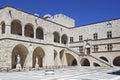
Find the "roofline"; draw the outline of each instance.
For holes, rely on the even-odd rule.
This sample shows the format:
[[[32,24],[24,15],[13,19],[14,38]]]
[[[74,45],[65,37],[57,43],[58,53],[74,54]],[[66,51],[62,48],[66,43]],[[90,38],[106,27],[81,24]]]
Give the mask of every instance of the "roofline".
[[[33,16],[36,17],[37,17],[43,20],[56,24],[62,27],[70,29],[68,28],[70,27],[67,27],[58,23],[45,19],[40,16],[35,15],[26,11],[19,9],[10,5],[7,5],[0,8],[1,9],[8,7],[13,8],[19,11],[21,11],[28,14]]]
[[[101,21],[97,22],[90,23],[77,26],[73,27],[67,27],[58,23],[45,19],[40,16],[35,15],[26,11],[19,9],[10,5],[6,5],[0,8],[1,9],[8,7],[13,8],[19,11],[21,11],[28,14],[33,16],[36,17],[40,18],[41,19],[55,24],[68,29],[72,29],[82,27],[89,25],[97,24],[100,23],[107,22],[120,19],[120,18],[115,18]]]
[[[79,26],[71,27],[70,29],[82,27],[90,25],[92,25],[100,23],[107,22],[115,20],[119,20],[120,18],[114,18],[110,19],[101,21],[97,22],[96,22],[85,24]]]

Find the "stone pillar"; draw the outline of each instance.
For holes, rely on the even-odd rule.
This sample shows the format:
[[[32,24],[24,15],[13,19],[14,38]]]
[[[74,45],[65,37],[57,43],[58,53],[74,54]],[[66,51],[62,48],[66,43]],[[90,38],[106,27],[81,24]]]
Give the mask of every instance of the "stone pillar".
[[[32,68],[32,60],[33,48],[32,44],[30,44],[28,49],[28,53],[26,59],[26,68]]]
[[[11,25],[7,24],[5,26],[5,33],[6,35],[10,35],[11,33]]]
[[[49,68],[54,66],[54,53],[53,46],[47,46],[47,44],[44,48],[46,49],[44,49],[45,51],[45,55],[43,59],[43,67],[45,67]]]
[[[0,34],[2,34],[2,24],[0,24]]]
[[[22,36],[24,36],[25,25],[22,24]]]
[[[66,55],[65,51],[64,51],[62,59],[62,66],[67,66],[67,62]]]
[[[61,43],[61,34],[60,36],[60,45]]]
[[[57,54],[55,60],[55,67],[57,67],[57,68],[63,65],[62,64],[61,62],[59,50],[58,49]]]
[[[34,39],[36,39],[36,29],[34,27]]]

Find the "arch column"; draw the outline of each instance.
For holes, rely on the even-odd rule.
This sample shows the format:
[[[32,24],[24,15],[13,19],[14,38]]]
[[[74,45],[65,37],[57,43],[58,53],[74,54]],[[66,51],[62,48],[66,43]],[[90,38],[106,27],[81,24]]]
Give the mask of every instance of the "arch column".
[[[62,66],[67,66],[67,62],[66,55],[66,49],[63,53],[63,56],[61,62],[62,62]]]
[[[25,24],[22,24],[22,36],[24,36]]]
[[[53,67],[54,65],[54,53],[53,46],[45,46],[44,48],[46,56],[45,54],[43,62],[43,64],[44,62],[43,67]]]
[[[11,33],[11,25],[7,24],[5,26],[5,34],[10,35]]]
[[[59,55],[57,51],[55,49],[54,52],[54,67],[57,68],[58,67],[60,62],[59,57]]]
[[[61,39],[61,34],[60,37],[60,44],[62,44]]]
[[[2,24],[0,24],[0,34],[2,34]]]
[[[31,45],[29,45],[27,58],[26,59],[26,68],[32,68],[32,58],[33,50],[33,46]]]
[[[34,39],[36,39],[36,28],[32,28],[34,29]]]

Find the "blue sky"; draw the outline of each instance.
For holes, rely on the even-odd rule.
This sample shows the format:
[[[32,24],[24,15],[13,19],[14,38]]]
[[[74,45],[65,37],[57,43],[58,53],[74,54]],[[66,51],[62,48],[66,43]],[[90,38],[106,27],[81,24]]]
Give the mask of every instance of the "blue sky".
[[[120,0],[0,0],[0,7],[7,5],[10,5],[22,10],[29,12],[33,14],[36,13],[40,15],[41,16],[45,16],[43,15],[50,13],[48,14],[54,15],[60,13],[64,14],[74,19],[75,19],[76,23],[76,26],[81,25],[97,22],[111,19],[116,18],[120,18]]]

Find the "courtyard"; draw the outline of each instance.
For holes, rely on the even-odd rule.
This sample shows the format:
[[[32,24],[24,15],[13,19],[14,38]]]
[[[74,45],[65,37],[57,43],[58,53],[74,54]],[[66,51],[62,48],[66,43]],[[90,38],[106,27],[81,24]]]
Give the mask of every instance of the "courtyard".
[[[112,74],[112,73],[120,70],[120,68],[118,67],[110,68],[106,67],[108,68],[100,67],[84,67],[76,66],[74,67],[70,67],[55,69],[50,69],[48,70],[53,70],[54,74],[44,74],[46,73],[46,69],[42,69],[42,68],[38,70],[28,71],[30,70],[20,71],[21,72],[17,71],[13,71],[5,72],[6,71],[0,72],[0,80],[120,80],[120,74]]]

